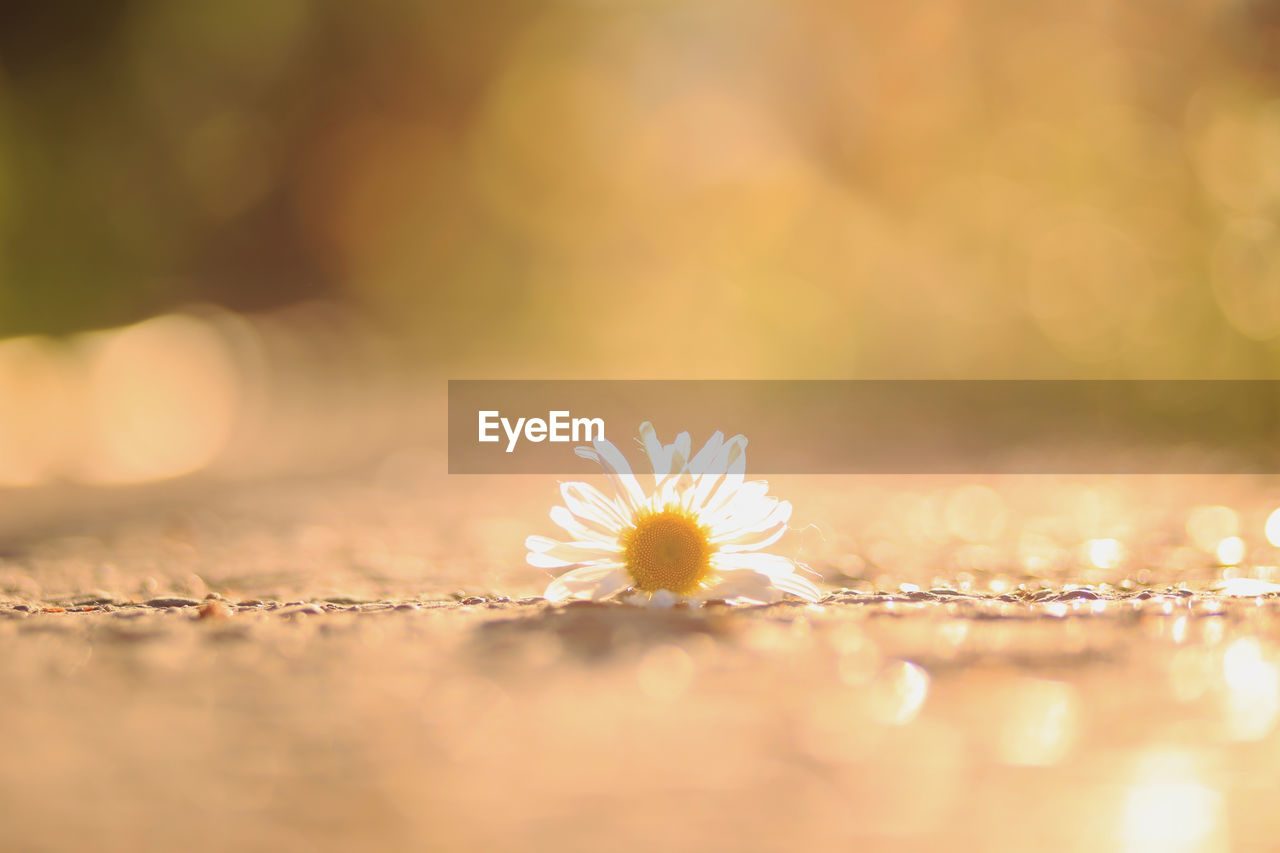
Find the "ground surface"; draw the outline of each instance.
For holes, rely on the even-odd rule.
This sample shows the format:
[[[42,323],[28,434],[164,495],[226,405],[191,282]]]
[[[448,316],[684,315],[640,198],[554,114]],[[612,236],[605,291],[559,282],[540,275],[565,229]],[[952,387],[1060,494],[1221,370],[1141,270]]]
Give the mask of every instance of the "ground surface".
[[[1273,480],[1182,478],[1077,482],[1021,477],[979,484],[953,479],[780,480],[774,489],[795,502],[801,528],[790,545],[824,575],[827,598],[819,605],[650,610],[618,604],[550,606],[538,598],[547,576],[521,564],[524,535],[554,532],[546,518],[556,485],[541,478],[444,478],[431,456],[405,453],[355,475],[260,485],[204,486],[83,498],[74,513],[40,512],[22,532],[32,501],[9,500],[11,534],[0,567],[0,817],[5,850],[770,849],[1271,849],[1280,829],[1274,806],[1280,755],[1280,598],[1265,581],[1278,561],[1262,530],[1278,496]],[[1247,550],[1239,568],[1224,568],[1199,538],[1240,534]]]

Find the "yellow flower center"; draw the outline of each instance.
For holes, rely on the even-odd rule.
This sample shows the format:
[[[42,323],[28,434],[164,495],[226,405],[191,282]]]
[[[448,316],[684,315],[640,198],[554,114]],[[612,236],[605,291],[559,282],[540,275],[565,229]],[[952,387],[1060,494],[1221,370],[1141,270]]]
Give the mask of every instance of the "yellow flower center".
[[[710,572],[710,558],[714,550],[710,542],[708,529],[698,524],[692,515],[677,507],[668,507],[656,512],[647,510],[638,514],[632,527],[621,536],[620,541],[624,549],[625,565],[637,588],[649,592],[665,589],[684,596],[697,590]]]

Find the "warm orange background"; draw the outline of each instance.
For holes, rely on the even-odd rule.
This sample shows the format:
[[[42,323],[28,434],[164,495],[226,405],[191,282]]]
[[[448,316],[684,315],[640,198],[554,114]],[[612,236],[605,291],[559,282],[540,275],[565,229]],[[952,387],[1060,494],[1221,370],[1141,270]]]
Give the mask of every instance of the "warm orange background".
[[[0,333],[14,335],[116,326],[198,301],[254,311],[316,297],[337,298],[395,327],[442,374],[671,377],[1031,376],[1271,377],[1280,333],[1280,162],[1272,155],[1280,141],[1280,18],[1264,3],[821,2],[432,2],[175,4],[161,0],[112,0],[67,16],[31,2],[0,12]]]
[[[1278,16],[1262,3],[753,2],[485,3],[426,2],[173,4],[162,0],[112,0],[68,16],[33,2],[0,11],[0,484],[136,481],[195,471],[232,456],[240,467],[376,442],[390,427],[422,437],[405,404],[441,394],[444,377],[675,378],[1046,377],[1273,378],[1280,332],[1280,160]]]

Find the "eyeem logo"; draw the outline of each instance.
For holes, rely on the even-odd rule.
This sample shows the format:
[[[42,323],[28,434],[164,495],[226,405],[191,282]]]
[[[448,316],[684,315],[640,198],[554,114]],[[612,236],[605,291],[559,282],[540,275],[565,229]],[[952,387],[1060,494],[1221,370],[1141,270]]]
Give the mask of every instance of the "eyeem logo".
[[[551,474],[567,478],[585,475],[588,461],[571,450],[616,431],[629,437],[640,423],[650,422],[661,435],[689,433],[699,444],[715,434],[751,436],[751,474],[1280,474],[1280,379],[1272,380],[532,380],[449,380],[448,462],[450,474]],[[702,474],[728,474],[738,456],[725,453],[685,460]],[[516,419],[514,412],[538,417]]]
[[[548,411],[548,419],[536,418],[517,418],[513,424],[509,418],[503,417],[498,410],[483,410],[478,412],[478,441],[482,443],[495,443],[500,441],[499,428],[505,433],[507,440],[506,453],[512,453],[521,436],[528,441],[536,443],[547,441],[558,443],[586,443],[604,439],[604,420],[600,418],[573,418],[568,410]]]

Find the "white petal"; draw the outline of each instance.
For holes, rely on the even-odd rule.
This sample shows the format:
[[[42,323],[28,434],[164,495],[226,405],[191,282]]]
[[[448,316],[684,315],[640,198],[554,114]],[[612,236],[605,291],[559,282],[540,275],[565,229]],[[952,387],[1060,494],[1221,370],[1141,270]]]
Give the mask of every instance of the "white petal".
[[[717,487],[723,479],[722,475],[712,472],[708,472],[699,476],[693,487],[691,498],[692,505],[690,508],[695,511],[699,511],[705,508],[711,498],[715,493]]]
[[[695,496],[696,506],[710,513],[717,513],[734,498],[744,483],[746,462],[745,451],[747,440],[743,435],[737,435],[725,442],[710,467],[707,479],[700,484],[699,493]]]
[[[582,541],[562,542],[539,536],[531,536],[526,539],[526,546],[530,552],[541,554],[551,558],[562,560],[565,564],[584,563],[614,558],[621,549],[616,546],[603,546],[595,541]]]
[[[815,583],[800,575],[794,574],[773,577],[774,585],[786,592],[811,602],[817,602],[821,597],[821,592]]]
[[[579,457],[593,460],[600,464],[606,476],[614,487],[616,493],[633,509],[642,508],[646,502],[644,493],[634,475],[625,457],[612,442],[606,439],[601,439],[593,442],[592,448],[579,447],[574,450]]]
[[[584,567],[566,573],[551,581],[543,595],[548,601],[555,602],[573,598],[582,598],[595,597],[610,594],[599,590],[617,591],[622,586],[616,586],[620,575],[625,584],[627,576],[625,570],[620,564],[612,563]]]
[[[770,546],[783,536],[789,528],[784,520],[774,526],[739,534],[733,537],[717,543],[721,552],[726,553],[753,551]]]
[[[676,436],[676,442],[671,446],[676,448],[676,454],[683,460],[688,460],[694,444],[688,433],[681,433]]]
[[[731,568],[722,561],[717,562],[717,568],[724,573],[722,582],[708,593],[716,593],[722,584],[758,583],[760,578],[764,578],[776,589],[813,602],[820,599],[821,593],[816,584],[795,572],[793,563],[785,558],[776,558],[790,564],[791,569],[786,571],[778,571],[776,566],[768,566],[762,561],[756,567],[739,563]],[[776,556],[774,555],[734,555],[735,557],[750,556]]]
[[[718,554],[713,557],[713,565],[720,571],[730,576],[751,572],[769,577],[771,582],[779,589],[810,601],[817,601],[821,596],[821,592],[815,583],[799,573],[799,567],[794,561],[778,555],[755,553],[744,554]]]
[[[608,527],[574,515],[566,506],[554,506],[550,512],[550,517],[554,522],[577,540],[589,541],[593,540],[605,545],[616,544],[618,537],[618,532],[616,528]]]
[[[678,475],[668,481],[671,485],[675,496],[671,502],[679,504],[687,508],[691,508],[693,490],[696,480],[685,465]]]
[[[724,535],[735,529],[744,528],[761,520],[777,506],[778,500],[767,495],[768,485],[766,481],[748,481],[731,486],[723,485],[703,511],[704,516],[713,529],[713,535]]]
[[[526,554],[526,560],[528,564],[537,568],[548,569],[562,569],[571,567],[576,565],[575,563],[566,561],[538,552],[531,551]]]
[[[742,520],[758,516],[771,510],[777,503],[777,499],[768,496],[768,482],[763,480],[753,480],[740,483],[726,498],[720,505],[718,511],[724,516]]]
[[[723,432],[717,430],[708,440],[701,449],[689,462],[688,466],[693,475],[701,475],[714,471],[712,464],[721,451],[724,445],[724,439]],[[725,473],[722,471],[714,473]]]
[[[712,564],[722,571],[752,571],[774,577],[796,573],[796,563],[789,558],[774,554],[754,552],[740,553],[730,553],[720,552],[712,555]]]
[[[576,560],[566,560],[550,554],[529,551],[526,555],[526,561],[529,565],[543,569],[574,569],[586,566],[592,566],[616,562],[617,554],[610,554],[606,559],[586,561]]]
[[[654,493],[654,508],[675,505],[682,505],[681,492],[679,488],[679,477],[667,477]]]
[[[623,515],[615,503],[593,486],[583,482],[569,482],[561,484],[561,494],[567,508],[576,516],[604,528],[619,530],[629,525],[629,519]]]
[[[673,452],[673,471],[677,471],[682,469],[686,466],[691,454],[691,436],[687,431],[678,434],[673,444],[670,446]]]
[[[624,567],[619,566],[612,573],[601,578],[591,593],[591,600],[599,600],[630,587],[632,582],[631,577]]]
[[[762,500],[751,506],[743,506],[744,514],[720,519],[712,527],[712,542],[718,544],[741,544],[766,538],[780,526],[784,532],[792,514],[791,503],[770,498]],[[732,547],[726,550],[740,550]],[[774,539],[781,535],[779,531]],[[760,534],[768,534],[763,538]]]
[[[754,572],[742,571],[723,576],[713,585],[704,590],[698,597],[704,599],[723,599],[727,601],[742,600],[761,603],[769,603],[780,600],[783,596],[783,591],[775,586],[770,577]]]
[[[672,591],[664,589],[660,589],[651,594],[646,606],[661,609],[666,609],[671,607],[680,600],[681,597]]]
[[[654,473],[655,485],[659,485],[671,471],[671,451],[661,443],[651,422],[644,422],[639,429],[639,433]]]

